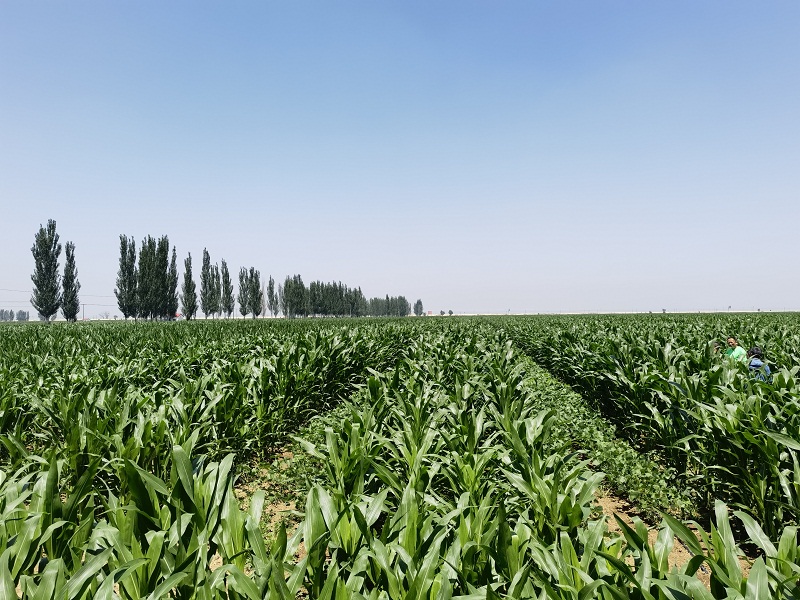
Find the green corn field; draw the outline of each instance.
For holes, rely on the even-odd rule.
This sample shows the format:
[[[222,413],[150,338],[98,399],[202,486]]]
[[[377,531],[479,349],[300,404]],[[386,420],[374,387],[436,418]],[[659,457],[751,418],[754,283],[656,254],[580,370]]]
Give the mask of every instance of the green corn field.
[[[800,597],[800,319],[794,315],[642,315],[636,316],[257,321],[76,324],[3,324],[0,328],[0,595],[2,599],[156,598],[471,599],[788,599]],[[308,474],[298,486],[297,521],[266,527],[269,488],[243,491],[253,465],[269,464],[289,449],[308,463]],[[744,346],[761,345],[774,375],[764,381],[715,352],[714,342],[735,334]],[[605,519],[597,498],[608,492],[628,498],[646,520]],[[691,559],[676,566],[669,557],[676,546],[685,548]]]

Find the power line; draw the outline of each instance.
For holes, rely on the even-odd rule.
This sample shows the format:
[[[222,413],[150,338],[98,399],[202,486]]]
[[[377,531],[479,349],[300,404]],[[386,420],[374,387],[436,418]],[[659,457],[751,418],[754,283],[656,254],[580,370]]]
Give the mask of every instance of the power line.
[[[18,299],[13,300],[0,300],[0,304],[11,304],[15,306],[27,306],[27,304],[18,304],[21,302],[25,302]],[[80,303],[87,306],[116,307],[118,305],[111,304],[87,303]]]
[[[98,295],[78,293],[81,297],[85,297],[108,298],[115,298],[115,296],[103,295]],[[20,290],[12,289],[0,288],[0,291],[16,292],[25,293],[31,293],[31,290]]]

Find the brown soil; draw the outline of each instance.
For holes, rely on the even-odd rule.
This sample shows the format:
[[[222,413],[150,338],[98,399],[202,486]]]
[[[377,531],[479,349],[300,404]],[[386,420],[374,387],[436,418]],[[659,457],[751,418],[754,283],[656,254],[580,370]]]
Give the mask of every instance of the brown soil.
[[[600,496],[596,500],[606,518],[609,532],[620,532],[620,526],[614,518],[614,514],[627,524],[633,527],[633,518],[638,516],[634,507],[625,500],[606,493]],[[670,568],[679,568],[684,566],[693,556],[690,551],[678,538],[674,538],[674,545],[668,559]],[[710,570],[707,565],[703,564],[695,575],[706,587],[710,587]],[[658,528],[648,524],[648,539],[651,544],[655,543],[658,533]],[[744,576],[748,576],[751,564],[745,557],[740,557],[740,567]]]

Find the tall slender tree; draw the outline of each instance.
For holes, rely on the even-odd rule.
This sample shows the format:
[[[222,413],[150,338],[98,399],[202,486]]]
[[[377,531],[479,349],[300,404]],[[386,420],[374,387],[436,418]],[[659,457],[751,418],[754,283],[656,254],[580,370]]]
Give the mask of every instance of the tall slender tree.
[[[175,320],[178,310],[179,303],[178,298],[178,282],[177,259],[176,250],[173,245],[169,269],[168,286],[167,311],[169,320]]]
[[[415,316],[422,316],[424,311],[423,304],[420,298],[415,303],[413,309]]]
[[[284,315],[289,318],[308,314],[310,309],[309,304],[309,293],[302,280],[302,278],[299,274],[291,277],[287,276],[283,286],[283,291],[285,302],[285,306]]]
[[[222,300],[221,277],[219,266],[215,263],[212,268],[212,275],[211,279],[212,285],[212,296],[211,300],[212,304],[211,308],[214,315],[218,315],[222,313]]]
[[[42,225],[35,236],[34,244],[31,249],[34,259],[34,272],[31,277],[33,284],[31,303],[38,312],[42,320],[49,321],[57,312],[61,305],[62,298],[59,271],[59,257],[62,249],[56,229],[56,220],[49,219],[46,228]]]
[[[170,300],[169,296],[170,284],[169,264],[170,260],[169,241],[167,236],[163,236],[157,241],[155,270],[153,275],[154,295],[155,303],[154,307],[155,317],[159,319],[170,319]]]
[[[190,252],[184,262],[185,270],[181,296],[182,310],[184,317],[189,321],[195,317],[197,310],[197,301],[196,286],[192,274],[192,260]]]
[[[239,311],[244,318],[249,313],[251,304],[250,297],[249,275],[247,269],[241,266],[239,274],[239,291],[238,295]]]
[[[139,317],[147,319],[154,318],[157,313],[157,302],[155,286],[153,284],[155,277],[157,260],[156,256],[157,252],[157,243],[154,237],[148,235],[142,242],[139,251],[137,274],[137,312]]]
[[[287,316],[286,309],[286,299],[283,286],[282,284],[278,284],[276,294],[276,306],[278,306],[280,311],[285,317]]]
[[[135,318],[138,314],[137,301],[137,286],[136,245],[133,237],[129,238],[120,234],[120,250],[119,269],[117,277],[116,287],[114,291],[117,298],[118,307],[126,320],[129,316]]]
[[[278,306],[277,297],[275,289],[275,283],[273,277],[270,275],[267,286],[267,290],[266,297],[267,305],[271,315],[273,317],[277,314],[278,310]]]
[[[213,299],[214,291],[212,278],[213,274],[210,256],[206,248],[204,248],[200,278],[200,306],[205,318],[214,312],[214,303]]]
[[[170,305],[169,298],[170,283],[169,278],[169,241],[167,236],[163,236],[157,240],[151,236],[147,236],[140,247],[137,274],[137,313],[141,318],[156,319],[169,318]]]
[[[250,267],[247,284],[249,288],[248,296],[249,294],[250,311],[253,315],[254,320],[262,312],[264,299],[260,281],[260,272],[253,267]]]
[[[71,322],[75,322],[80,308],[79,296],[80,284],[77,277],[77,269],[75,261],[75,247],[73,242],[66,242],[65,247],[65,263],[63,279],[62,312],[66,320]]]
[[[221,311],[225,314],[226,318],[230,318],[235,308],[235,303],[233,291],[233,285],[230,276],[229,270],[226,262],[223,258],[221,262]]]

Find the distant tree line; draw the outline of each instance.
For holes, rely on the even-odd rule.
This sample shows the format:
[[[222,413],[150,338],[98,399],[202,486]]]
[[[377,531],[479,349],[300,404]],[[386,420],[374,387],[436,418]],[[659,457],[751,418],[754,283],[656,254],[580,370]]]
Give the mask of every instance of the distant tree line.
[[[232,316],[237,300],[241,316],[278,315],[279,311],[288,318],[305,317],[338,317],[389,316],[404,317],[411,314],[411,305],[404,296],[366,298],[360,288],[349,287],[341,282],[314,281],[306,287],[300,275],[287,276],[283,284],[276,285],[272,276],[262,286],[261,273],[254,267],[241,267],[239,273],[239,291],[236,295],[228,266],[224,258],[220,264],[213,263],[207,249],[203,250],[199,298],[192,271],[192,258],[190,252],[184,262],[184,274],[180,292],[176,248],[170,246],[168,236],[144,238],[137,254],[135,238],[120,234],[119,267],[114,291],[119,308],[125,319],[171,320],[177,317],[179,308],[186,319],[194,319],[199,307],[205,317]],[[62,249],[54,220],[49,220],[47,226],[40,226],[31,249],[34,257],[33,290],[31,302],[42,320],[49,321],[60,308],[68,321],[75,321],[80,308],[79,295],[80,286],[75,259],[75,246],[71,241],[65,244],[65,263],[63,279],[59,272],[59,259]],[[14,312],[2,310],[0,320],[14,320]],[[413,314],[422,315],[422,301],[416,300]],[[16,320],[27,320],[28,314],[19,310]]]
[[[21,310],[17,311],[16,313],[12,310],[0,309],[0,321],[29,321],[29,312]]]
[[[404,317],[411,314],[411,305],[404,296],[391,297],[387,295],[385,298],[371,298],[368,304],[370,316],[387,316]]]
[[[271,277],[268,287],[268,296],[267,301],[270,312],[276,315],[280,310],[287,318],[306,317],[359,317],[368,315],[368,303],[360,288],[352,288],[340,282],[331,282],[313,281],[307,287],[304,283],[301,275],[287,276],[283,284],[279,284],[276,291]]]
[[[307,317],[408,316],[411,312],[411,305],[404,296],[366,299],[360,288],[352,288],[340,282],[315,281],[306,287],[300,275],[287,276],[283,283],[276,285],[272,275],[263,285],[260,271],[254,267],[240,267],[238,281],[238,291],[236,295],[228,266],[224,259],[214,264],[208,251],[204,248],[200,273],[199,297],[193,277],[191,253],[184,261],[184,275],[180,294],[181,310],[186,319],[193,319],[199,309],[206,317],[231,317],[237,304],[242,317],[284,314],[288,318]],[[135,239],[120,235],[120,264],[115,292],[119,307],[125,317],[152,319],[173,318],[178,305],[176,256],[174,247],[168,268],[166,261],[169,244],[166,236],[156,240],[148,235],[142,243],[137,262]],[[414,306],[419,306],[421,315],[421,299]]]
[[[272,293],[274,283],[271,278],[268,286],[267,301],[271,312],[276,315],[279,310],[288,318],[305,317],[339,317],[390,316],[405,317],[411,313],[411,305],[404,296],[366,299],[360,287],[352,288],[341,282],[331,282],[313,281],[306,287],[300,275],[287,276],[283,284],[278,286],[276,293]]]

